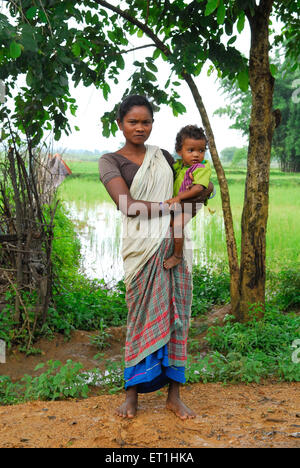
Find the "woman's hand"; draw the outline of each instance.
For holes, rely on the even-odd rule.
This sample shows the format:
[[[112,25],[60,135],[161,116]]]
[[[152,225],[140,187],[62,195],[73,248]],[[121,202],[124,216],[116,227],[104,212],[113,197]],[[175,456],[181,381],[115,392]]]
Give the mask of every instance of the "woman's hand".
[[[180,204],[181,200],[179,196],[176,196],[172,198],[165,201],[164,203],[168,204],[169,206],[170,211],[177,211],[181,209],[181,205]]]

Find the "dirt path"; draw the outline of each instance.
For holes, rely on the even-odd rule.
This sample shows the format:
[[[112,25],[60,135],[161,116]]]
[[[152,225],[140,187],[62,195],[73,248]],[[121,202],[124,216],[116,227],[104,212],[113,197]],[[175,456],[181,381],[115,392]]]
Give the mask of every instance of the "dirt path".
[[[196,420],[182,421],[165,408],[166,390],[145,395],[140,395],[138,415],[134,420],[124,420],[115,415],[114,410],[123,400],[124,394],[94,396],[84,400],[75,400],[55,402],[31,402],[14,406],[0,406],[0,448],[23,447],[66,447],[141,448],[176,448],[183,449],[205,447],[286,447],[293,448],[300,447],[300,383],[278,383],[274,382],[264,385],[242,385],[200,384],[186,385],[181,389],[184,402],[198,414]],[[68,359],[82,362],[85,369],[91,369],[100,364],[93,359],[98,350],[90,342],[90,332],[75,331],[72,336],[71,340],[66,342],[60,334],[51,341],[44,339],[34,345],[42,351],[40,355],[27,357],[17,352],[10,352],[6,364],[0,364],[0,374],[9,376],[14,380],[21,378],[24,374],[37,375],[34,369],[37,364],[51,359],[60,360],[63,364]],[[111,329],[110,346],[103,357],[104,361],[121,361],[123,354],[125,328]],[[226,311],[210,313],[209,321],[214,321],[218,316],[221,320]],[[203,343],[203,335],[199,335],[199,340]]]
[[[286,447],[293,448],[300,447],[300,383],[285,383],[264,385],[237,385],[224,387],[220,384],[196,384],[184,387],[182,392],[184,401],[197,412],[197,418],[189,421],[181,421],[172,413],[165,409],[165,392],[140,396],[138,416],[132,420],[120,420],[114,413],[114,409],[123,399],[123,395],[103,396],[93,397],[86,400],[57,402],[35,402],[7,407],[0,407],[0,448],[31,447],[68,448],[72,447],[139,448],[143,447],[154,448],[177,448],[181,450],[198,447],[216,448],[227,447]]]

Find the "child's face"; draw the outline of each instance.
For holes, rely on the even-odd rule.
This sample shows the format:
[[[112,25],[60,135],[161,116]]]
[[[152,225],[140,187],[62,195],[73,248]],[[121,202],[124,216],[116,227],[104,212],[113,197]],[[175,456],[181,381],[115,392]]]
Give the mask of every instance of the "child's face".
[[[178,151],[178,153],[182,158],[184,164],[190,166],[194,164],[200,163],[204,160],[206,145],[206,141],[202,139],[185,138],[183,142],[181,150]]]

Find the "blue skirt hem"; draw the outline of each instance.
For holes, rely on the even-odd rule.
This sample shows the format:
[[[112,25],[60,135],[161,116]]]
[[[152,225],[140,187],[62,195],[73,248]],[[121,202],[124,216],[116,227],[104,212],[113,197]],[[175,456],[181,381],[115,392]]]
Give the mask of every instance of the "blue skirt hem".
[[[135,366],[129,367],[124,369],[125,389],[127,389],[132,386],[137,386],[137,393],[149,393],[158,390],[167,384],[172,380],[181,383],[185,383],[185,368],[177,366],[169,366],[168,353],[167,345],[164,345],[162,348],[148,356]]]

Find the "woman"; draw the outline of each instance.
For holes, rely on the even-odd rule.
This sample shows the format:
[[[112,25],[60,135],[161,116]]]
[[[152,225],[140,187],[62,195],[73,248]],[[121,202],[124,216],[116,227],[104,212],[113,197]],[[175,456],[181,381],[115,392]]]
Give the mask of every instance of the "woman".
[[[154,146],[144,145],[151,133],[153,122],[153,110],[147,99],[142,96],[134,95],[125,99],[119,109],[117,123],[125,138],[125,145],[116,152],[103,155],[99,161],[100,177],[111,197],[123,214],[123,242],[122,255],[124,264],[126,291],[126,299],[128,310],[127,331],[125,349],[125,369],[124,373],[126,394],[125,402],[117,410],[118,416],[133,418],[137,412],[138,393],[154,391],[169,383],[167,407],[182,419],[195,417],[195,413],[182,402],[180,396],[180,384],[185,382],[184,371],[187,356],[186,351],[192,296],[191,249],[184,248],[184,261],[174,268],[168,270],[163,267],[163,260],[173,252],[173,241],[170,229],[170,209],[163,201],[171,198],[173,191],[173,158],[169,153]],[[211,192],[211,188],[200,195],[205,199]]]

